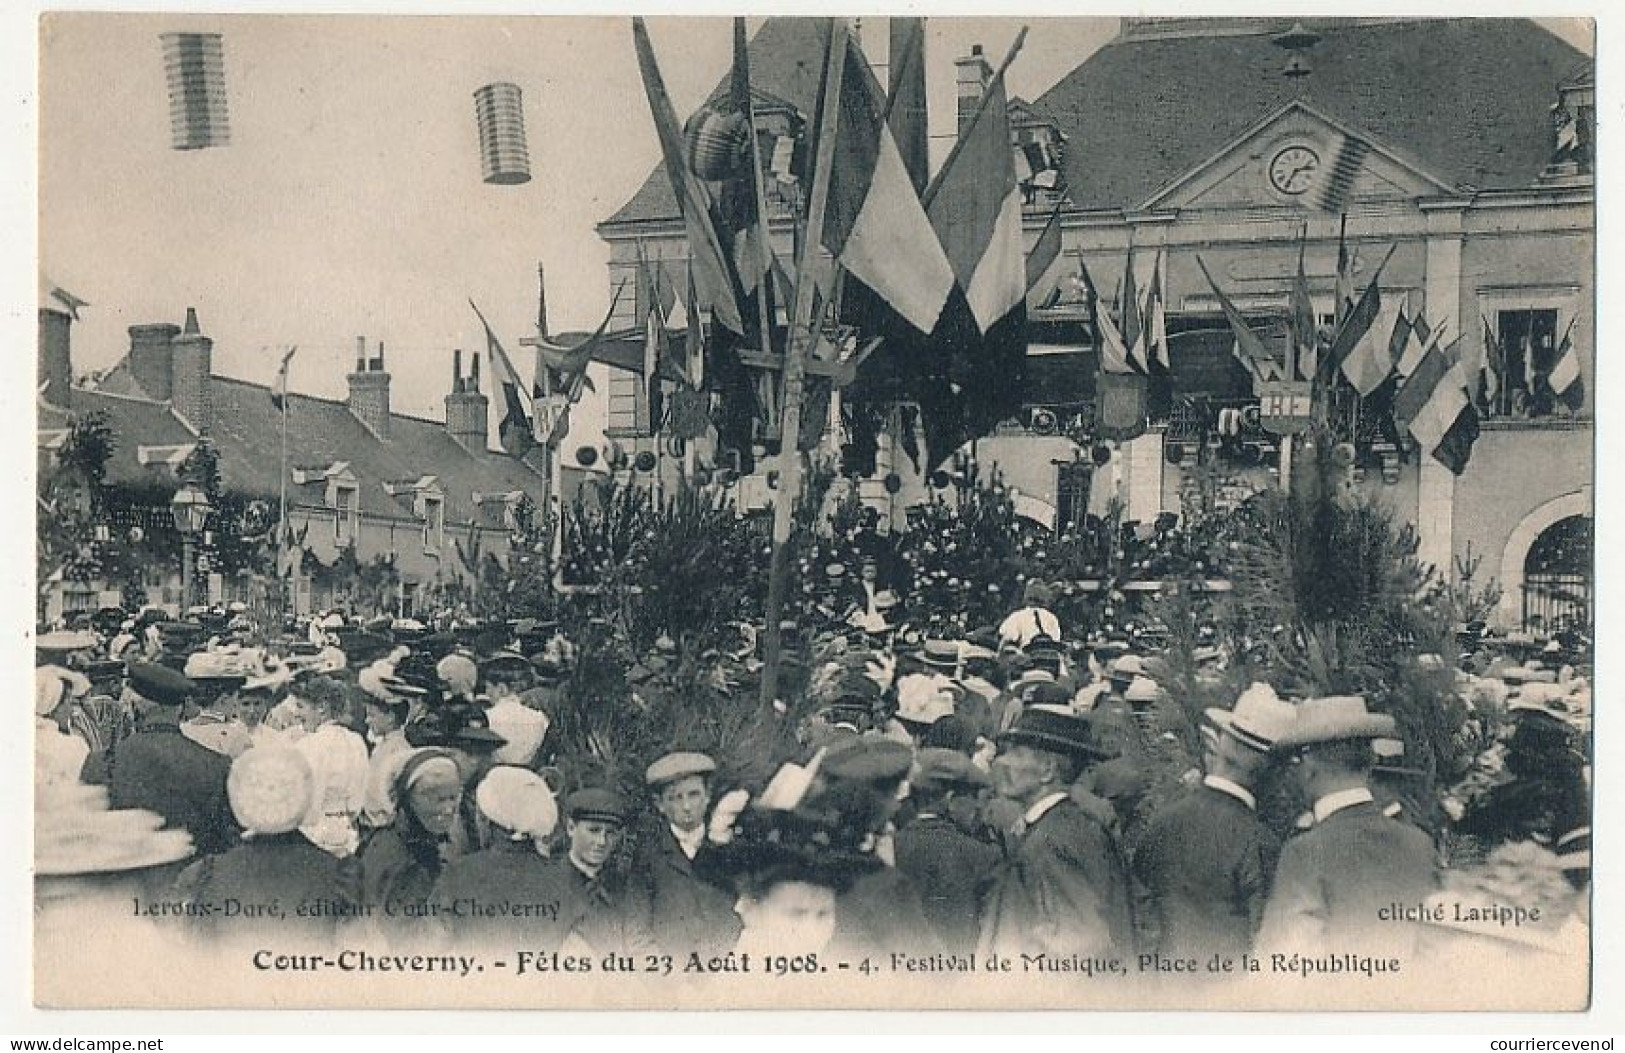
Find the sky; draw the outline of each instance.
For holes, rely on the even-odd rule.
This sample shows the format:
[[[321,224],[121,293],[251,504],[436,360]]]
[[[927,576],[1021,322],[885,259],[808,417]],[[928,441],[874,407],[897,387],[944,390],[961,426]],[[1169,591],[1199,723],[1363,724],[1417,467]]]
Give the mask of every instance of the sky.
[[[298,345],[291,385],[297,390],[342,399],[358,334],[385,344],[396,410],[438,419],[450,381],[452,349],[483,350],[482,330],[466,301],[475,299],[526,373],[530,360],[517,341],[534,330],[537,261],[546,265],[549,320],[555,330],[592,328],[608,305],[607,248],[593,229],[633,193],[660,160],[625,17],[367,17],[63,13],[44,17],[41,38],[40,258],[51,280],[91,303],[74,329],[75,371],[107,368],[125,352],[130,324],[182,320],[190,305],[215,343],[215,372],[269,383],[284,345]],[[223,33],[232,141],[226,148],[172,151],[160,32],[198,31]],[[654,18],[650,33],[680,117],[697,106],[729,67],[732,29],[726,19]],[[950,144],[954,119],[954,59],[979,42],[993,62],[1003,55],[1023,22],[1011,18],[930,18],[927,59],[934,155],[939,161]],[[521,186],[487,186],[481,178],[472,92],[496,79],[514,81],[523,89],[532,180]],[[1116,34],[1117,19],[1027,19],[1034,29],[1008,76],[1012,93],[1035,98]],[[869,16],[860,27],[867,53],[877,65],[886,61],[886,18]],[[1552,26],[1578,44],[1584,27]]]
[[[358,334],[385,345],[396,409],[439,418],[450,378],[452,348],[483,349],[482,331],[466,301],[477,301],[513,353],[534,328],[537,261],[545,263],[552,329],[592,328],[608,306],[607,249],[593,228],[628,199],[660,160],[635,61],[628,18],[385,18],[66,14],[46,17],[41,43],[41,262],[51,280],[91,303],[73,332],[76,372],[108,367],[123,356],[129,324],[182,320],[190,305],[215,343],[215,372],[268,383],[281,345],[298,345],[291,385],[313,394],[342,397]],[[226,148],[172,151],[160,32],[206,31],[223,33],[232,141]],[[698,105],[730,65],[731,29],[727,19],[650,19],[651,36],[680,117]],[[523,89],[532,180],[518,187],[482,183],[472,93],[494,80],[512,80]],[[979,42],[996,62],[1022,24],[1009,19],[930,19],[927,67],[936,153],[945,156],[954,124],[954,59]],[[1056,20],[1031,35],[1008,77],[1013,91],[1031,97],[1042,92],[1116,32],[1116,19]],[[874,16],[861,25],[872,62],[886,60],[886,19]]]

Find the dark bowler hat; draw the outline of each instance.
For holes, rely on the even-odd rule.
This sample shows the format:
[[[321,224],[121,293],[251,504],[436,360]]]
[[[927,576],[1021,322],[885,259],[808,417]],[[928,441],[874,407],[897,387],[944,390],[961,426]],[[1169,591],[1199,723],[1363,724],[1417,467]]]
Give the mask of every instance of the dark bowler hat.
[[[631,811],[631,804],[624,796],[615,790],[598,787],[589,787],[574,791],[566,801],[566,815],[573,821],[592,820],[624,825]]]
[[[1115,754],[1102,741],[1092,720],[1055,707],[1028,707],[1022,711],[1010,729],[998,737],[999,745],[1021,745],[1071,756],[1094,760],[1108,760]]]
[[[136,693],[150,702],[165,706],[181,706],[189,696],[195,693],[196,685],[179,671],[169,667],[150,663],[136,663],[131,666],[128,675],[128,686]]]

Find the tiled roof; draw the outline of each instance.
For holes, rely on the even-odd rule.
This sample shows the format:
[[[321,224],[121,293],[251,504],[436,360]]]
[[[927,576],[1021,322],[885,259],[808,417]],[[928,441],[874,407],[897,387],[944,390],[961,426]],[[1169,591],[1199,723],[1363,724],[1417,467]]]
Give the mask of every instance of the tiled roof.
[[[1291,20],[1257,20],[1257,34],[1114,40],[1089,58],[1037,100],[1036,106],[1053,115],[1068,138],[1068,197],[1083,208],[1134,208],[1217,153],[1261,119],[1295,98],[1362,134],[1411,157],[1448,182],[1488,189],[1531,185],[1550,159],[1550,107],[1559,81],[1588,59],[1579,51],[1527,19],[1485,18],[1315,25],[1324,38],[1308,52],[1313,72],[1297,84],[1280,75],[1288,56],[1269,39]]]
[[[1448,182],[1488,189],[1528,187],[1549,161],[1549,115],[1557,86],[1592,66],[1588,57],[1528,19],[1483,18],[1391,21],[1317,20],[1312,25],[1324,37],[1308,54],[1314,72],[1297,85],[1280,75],[1288,55],[1269,41],[1290,19],[1227,19],[1226,33],[1119,38],[1098,51],[1036,100],[1024,104],[1034,115],[1051,117],[1067,139],[1068,196],[1082,208],[1137,208],[1158,190],[1196,168],[1265,117],[1295,99],[1418,162]],[[758,84],[809,114],[814,111],[821,40],[814,19],[768,18],[751,43],[752,74]],[[643,185],[604,225],[674,219],[678,210],[663,168],[657,167]]]
[[[753,91],[786,103],[804,115],[813,113],[816,106],[824,43],[818,19],[808,18],[775,17],[766,20],[749,42],[748,48]],[[678,217],[676,201],[663,165],[657,165],[634,196],[606,221],[605,225],[671,219]],[[709,97],[714,98],[727,88],[726,74]],[[659,55],[664,64],[681,60],[679,55]],[[645,110],[640,93],[638,105]],[[679,114],[680,121],[688,115]]]
[[[446,524],[464,524],[475,520],[474,492],[495,496],[517,490],[537,493],[544,482],[536,473],[503,453],[471,453],[452,438],[441,422],[396,414],[391,417],[389,441],[380,441],[353,416],[345,403],[296,394],[289,398],[288,442],[289,494],[294,503],[321,503],[325,497],[321,482],[294,483],[291,471],[296,467],[324,469],[343,460],[358,479],[361,508],[365,514],[409,518],[414,515],[410,495],[391,496],[384,483],[433,475],[444,492]],[[281,419],[268,387],[216,376],[212,382],[212,424],[209,437],[218,451],[224,486],[235,492],[273,498],[278,493]],[[98,410],[106,411],[118,443],[108,471],[110,483],[145,487],[170,478],[167,468],[140,466],[138,447],[194,444],[198,438],[162,402],[78,388],[72,390],[68,410],[41,407],[38,427],[48,429],[65,426],[68,413],[83,415]]]
[[[143,466],[139,461],[139,446],[180,446],[195,443],[197,436],[171,412],[167,404],[100,391],[71,388],[66,409],[42,405],[37,424],[41,430],[67,427],[69,415],[82,418],[99,411],[106,414],[115,437],[115,448],[107,467],[107,481],[113,485],[143,487],[159,483],[165,478],[166,468]]]
[[[380,441],[354,417],[345,403],[296,394],[289,397],[288,464],[320,467],[344,460],[360,481],[361,510],[366,514],[411,517],[411,499],[388,494],[384,483],[435,475],[445,494],[446,523],[468,523],[476,514],[472,493],[495,494],[516,490],[537,491],[543,482],[534,472],[501,453],[473,454],[454,440],[441,422],[395,414],[390,419],[389,441]],[[222,472],[228,487],[268,495],[277,493],[281,419],[267,387],[216,376],[213,383],[213,424],[210,435],[220,454]],[[322,489],[316,483],[290,489],[320,502]]]

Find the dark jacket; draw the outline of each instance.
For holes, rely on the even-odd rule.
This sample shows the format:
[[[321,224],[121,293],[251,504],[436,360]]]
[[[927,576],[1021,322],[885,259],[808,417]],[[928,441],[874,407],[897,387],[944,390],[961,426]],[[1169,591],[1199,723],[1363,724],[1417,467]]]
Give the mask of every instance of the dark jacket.
[[[557,889],[560,902],[559,924],[564,932],[577,938],[594,952],[642,955],[659,951],[651,927],[647,889],[612,866],[606,866],[597,877],[589,877],[570,860],[567,852],[546,862],[548,885]]]
[[[562,882],[563,874],[538,852],[532,842],[500,840],[483,850],[448,862],[443,868],[428,898],[437,908],[436,924],[454,943],[470,946],[519,946],[540,951],[559,950],[569,932],[561,917],[567,894]]]
[[[238,832],[225,790],[231,760],[187,739],[174,723],[147,723],[114,749],[108,796],[113,809],[144,809],[162,815],[168,827],[187,829],[199,854],[214,854],[228,849],[235,841]]]
[[[1067,954],[1126,957],[1133,952],[1131,905],[1126,867],[1116,843],[1105,827],[1068,798],[1051,807],[1023,834],[997,874],[984,909],[979,952],[1011,956],[1028,953]]]
[[[1408,925],[1378,919],[1379,911],[1393,904],[1414,906],[1425,900],[1435,887],[1435,850],[1427,835],[1411,824],[1385,816],[1373,801],[1340,809],[1285,843],[1257,944],[1263,952],[1407,954],[1414,946],[1416,931]]]
[[[979,930],[980,902],[992,874],[1003,857],[999,849],[964,832],[949,818],[933,815],[920,816],[897,832],[894,839],[897,869],[908,878],[921,897],[924,914],[946,950],[955,953],[974,953]]]
[[[1134,872],[1149,896],[1153,938],[1147,948],[1166,955],[1185,957],[1218,953],[1234,956],[1250,950],[1262,918],[1281,847],[1280,839],[1261,822],[1253,810],[1235,796],[1202,784],[1158,811],[1149,822],[1134,858]]]
[[[731,894],[696,875],[696,863],[703,869],[710,844],[703,841],[693,861],[688,858],[669,826],[663,822],[640,830],[633,860],[633,878],[642,884],[648,900],[652,936],[664,953],[685,956],[696,951],[708,956],[733,948],[742,927]]]
[[[449,841],[434,838],[403,811],[394,825],[380,830],[367,840],[360,852],[363,901],[373,908],[373,917],[386,928],[414,927],[424,919],[426,905],[449,855]]]
[[[228,937],[290,932],[302,935],[331,935],[342,924],[356,917],[359,897],[358,875],[352,861],[342,861],[318,847],[297,831],[283,834],[251,837],[223,854],[203,857],[186,868],[176,881],[175,896],[183,902],[209,908],[209,912],[193,919],[199,932]]]

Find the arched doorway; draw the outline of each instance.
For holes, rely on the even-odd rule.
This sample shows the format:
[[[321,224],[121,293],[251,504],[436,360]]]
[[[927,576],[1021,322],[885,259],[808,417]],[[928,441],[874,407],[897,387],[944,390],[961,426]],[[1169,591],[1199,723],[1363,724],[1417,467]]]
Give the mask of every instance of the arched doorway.
[[[1528,631],[1548,634],[1569,629],[1589,632],[1591,615],[1594,521],[1589,515],[1570,515],[1550,525],[1535,538],[1524,559],[1521,592],[1521,624]]]

